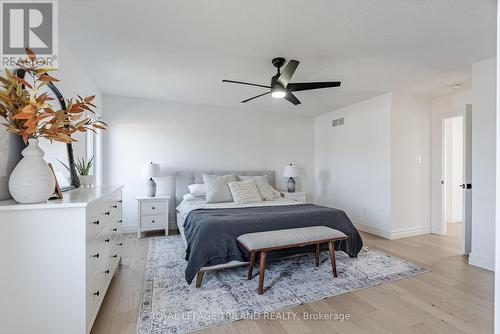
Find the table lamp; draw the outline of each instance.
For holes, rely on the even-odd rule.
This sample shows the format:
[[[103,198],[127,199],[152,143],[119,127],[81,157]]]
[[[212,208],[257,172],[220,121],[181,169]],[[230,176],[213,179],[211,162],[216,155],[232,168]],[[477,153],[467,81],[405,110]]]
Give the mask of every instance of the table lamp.
[[[161,176],[160,165],[157,163],[150,162],[144,164],[140,175],[143,178],[149,178],[149,179],[147,183],[147,191],[146,195],[149,197],[155,197],[156,195],[156,187],[157,189],[156,182],[152,178]]]
[[[287,188],[288,192],[292,193],[295,192],[295,182],[294,177],[299,177],[299,171],[298,167],[292,164],[285,166],[283,176],[289,178],[287,184]]]

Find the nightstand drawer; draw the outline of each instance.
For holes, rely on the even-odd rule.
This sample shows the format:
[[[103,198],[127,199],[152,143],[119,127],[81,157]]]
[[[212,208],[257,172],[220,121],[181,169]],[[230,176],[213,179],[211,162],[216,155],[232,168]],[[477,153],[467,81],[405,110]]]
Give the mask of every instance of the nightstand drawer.
[[[166,206],[164,202],[145,202],[141,203],[141,215],[155,215],[164,214],[166,211]]]
[[[161,228],[166,226],[166,219],[165,215],[153,215],[149,216],[142,216],[141,219],[141,227],[142,229],[146,229]]]

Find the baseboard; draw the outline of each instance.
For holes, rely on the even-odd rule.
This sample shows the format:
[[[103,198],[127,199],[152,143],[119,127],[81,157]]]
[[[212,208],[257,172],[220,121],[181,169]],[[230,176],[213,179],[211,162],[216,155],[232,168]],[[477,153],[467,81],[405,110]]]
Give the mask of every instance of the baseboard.
[[[372,234],[391,240],[408,237],[426,234],[430,234],[430,228],[420,227],[414,227],[394,230],[388,231],[375,227],[358,223],[353,223],[358,230]]]
[[[391,235],[389,231],[386,231],[382,229],[375,227],[358,223],[353,223],[356,228],[361,231],[365,232],[382,237],[387,239],[391,239]]]
[[[397,239],[415,236],[426,234],[430,234],[430,228],[426,227],[419,226],[417,227],[413,227],[400,229],[392,230],[390,239],[392,240]]]
[[[122,228],[122,233],[136,233],[137,231],[137,225],[123,225]]]
[[[492,271],[496,270],[495,269],[495,261],[492,259],[476,256],[472,253],[469,256],[469,264],[474,266],[483,268]]]

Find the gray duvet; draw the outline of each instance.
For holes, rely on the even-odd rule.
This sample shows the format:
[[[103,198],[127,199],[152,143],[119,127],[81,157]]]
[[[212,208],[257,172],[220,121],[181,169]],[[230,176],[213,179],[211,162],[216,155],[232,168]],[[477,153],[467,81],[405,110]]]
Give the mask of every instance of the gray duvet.
[[[184,223],[184,231],[187,243],[186,258],[188,262],[185,272],[185,278],[189,285],[201,267],[222,264],[232,261],[248,261],[249,253],[237,243],[236,238],[241,235],[247,233],[312,226],[327,226],[338,230],[346,234],[350,238],[344,241],[336,242],[335,249],[345,251],[350,257],[356,257],[363,245],[362,238],[345,213],[341,210],[310,204],[296,205],[272,206],[241,208],[217,209],[196,209],[189,213]],[[315,251],[313,246],[271,253],[267,255],[269,260],[295,254]]]

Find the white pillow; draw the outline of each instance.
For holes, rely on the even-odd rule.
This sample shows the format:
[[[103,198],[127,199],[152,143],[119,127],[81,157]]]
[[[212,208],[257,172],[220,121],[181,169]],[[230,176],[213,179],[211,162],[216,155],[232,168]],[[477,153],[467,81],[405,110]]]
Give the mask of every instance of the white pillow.
[[[205,197],[206,195],[206,188],[204,184],[192,184],[188,186],[188,190],[189,189],[191,195],[195,197]]]
[[[234,200],[235,204],[245,204],[262,202],[262,199],[258,191],[257,186],[255,180],[248,180],[242,181],[229,182],[228,185]]]
[[[263,176],[238,176],[238,179],[242,181],[251,180],[255,180],[257,188],[262,199],[265,201],[273,200],[281,197],[281,194],[277,191],[269,184],[268,178],[267,174]]]
[[[235,174],[230,174],[222,176],[218,175],[212,175],[202,174],[203,179],[206,191],[206,202],[209,203],[232,202],[233,200],[230,190],[228,186],[228,182],[237,181]]]

